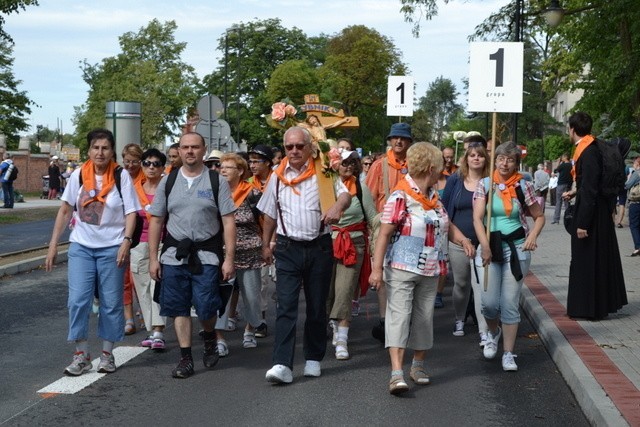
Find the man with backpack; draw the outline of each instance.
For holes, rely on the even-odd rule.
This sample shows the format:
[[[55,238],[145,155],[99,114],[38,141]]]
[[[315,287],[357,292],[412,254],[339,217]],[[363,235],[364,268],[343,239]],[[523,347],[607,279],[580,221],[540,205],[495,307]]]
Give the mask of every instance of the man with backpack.
[[[13,183],[17,177],[18,173],[18,169],[13,162],[11,154],[5,152],[3,156],[3,161],[0,165],[0,174],[2,186],[4,202],[3,208],[12,209],[14,206],[14,196]]]
[[[212,368],[218,361],[219,356],[214,328],[218,311],[224,308],[219,289],[219,282],[228,280],[234,276],[234,257],[236,244],[235,207],[227,181],[219,178],[217,172],[208,170],[202,161],[206,151],[204,138],[196,132],[189,132],[180,137],[179,150],[182,166],[173,170],[161,180],[149,211],[152,216],[149,227],[149,271],[152,278],[157,281],[162,280],[159,301],[161,308],[160,316],[175,317],[175,329],[181,352],[181,359],[172,373],[174,378],[186,378],[194,374],[194,365],[191,349],[192,327],[190,312],[192,303],[204,330],[203,335],[204,342],[203,363],[206,368]],[[163,226],[168,215],[162,251],[158,259],[158,252]],[[224,257],[221,251],[224,242]]]
[[[568,229],[571,235],[571,257],[567,304],[567,313],[570,317],[600,320],[617,311],[627,304],[627,298],[618,244],[612,215],[615,205],[616,195],[619,191],[618,184],[620,180],[618,176],[622,171],[619,164],[622,158],[617,147],[609,145],[591,135],[592,118],[584,112],[576,112],[569,117],[570,137],[576,147],[573,159],[573,168],[571,172],[576,182],[576,190],[567,191],[562,196],[564,200],[575,197],[574,215]]]

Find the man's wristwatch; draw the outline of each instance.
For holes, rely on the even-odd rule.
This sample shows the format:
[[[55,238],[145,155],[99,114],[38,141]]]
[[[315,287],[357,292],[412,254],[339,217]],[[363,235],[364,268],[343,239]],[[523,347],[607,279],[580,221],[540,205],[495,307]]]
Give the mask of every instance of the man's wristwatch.
[[[132,237],[126,236],[125,235],[124,240],[128,240],[131,244],[133,241]]]

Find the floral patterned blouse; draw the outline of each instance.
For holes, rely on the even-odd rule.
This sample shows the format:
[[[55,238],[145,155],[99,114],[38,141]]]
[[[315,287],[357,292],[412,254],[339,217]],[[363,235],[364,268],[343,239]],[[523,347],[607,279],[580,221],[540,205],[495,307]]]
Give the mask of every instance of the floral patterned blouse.
[[[236,225],[237,237],[235,257],[235,269],[255,269],[260,268],[265,265],[261,253],[262,244],[261,231],[260,227],[249,205],[248,199],[253,196],[259,196],[260,192],[254,188],[252,192],[237,209],[234,214]]]

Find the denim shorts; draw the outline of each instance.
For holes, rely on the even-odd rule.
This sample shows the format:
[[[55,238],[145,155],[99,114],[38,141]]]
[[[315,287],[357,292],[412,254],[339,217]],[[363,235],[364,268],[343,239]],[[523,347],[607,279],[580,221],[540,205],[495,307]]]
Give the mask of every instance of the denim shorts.
[[[160,294],[161,316],[176,317],[190,317],[190,308],[194,306],[199,319],[206,320],[213,318],[217,315],[217,311],[223,306],[219,291],[218,277],[219,271],[218,266],[208,265],[203,265],[203,270],[201,274],[193,274],[189,272],[187,265],[166,265],[162,264],[162,281]]]

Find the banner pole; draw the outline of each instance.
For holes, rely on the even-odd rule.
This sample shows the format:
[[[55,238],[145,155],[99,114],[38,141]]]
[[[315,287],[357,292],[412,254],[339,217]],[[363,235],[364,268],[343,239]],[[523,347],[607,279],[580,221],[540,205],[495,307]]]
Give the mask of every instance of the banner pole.
[[[492,117],[492,134],[491,141],[492,145],[490,155],[490,159],[489,186],[487,194],[487,204],[486,227],[486,231],[487,241],[490,241],[492,211],[493,182],[492,178],[495,165],[496,133],[497,123],[497,114],[494,110]],[[489,270],[490,264],[485,266],[484,277],[484,290],[486,293],[488,286]]]

